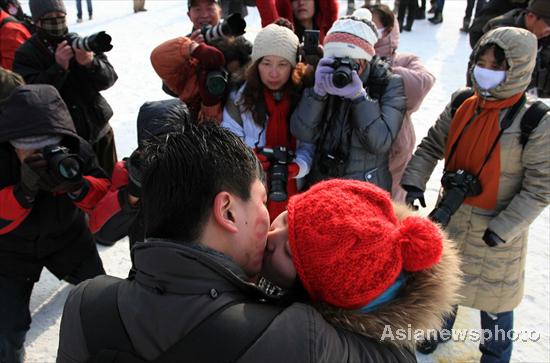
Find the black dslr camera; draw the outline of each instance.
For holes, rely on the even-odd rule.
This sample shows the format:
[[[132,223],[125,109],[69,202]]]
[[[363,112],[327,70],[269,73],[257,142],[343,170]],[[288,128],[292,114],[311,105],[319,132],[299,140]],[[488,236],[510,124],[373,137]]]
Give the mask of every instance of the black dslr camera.
[[[218,97],[222,96],[225,92],[228,85],[228,72],[223,69],[211,71],[206,75],[206,81],[205,79],[206,87],[207,91],[213,96],[217,96]]]
[[[106,31],[102,31],[88,36],[81,37],[76,33],[68,33],[65,38],[70,46],[74,49],[79,49],[90,52],[98,53],[102,53],[110,51],[113,47],[111,44],[112,37],[105,32]]]
[[[230,15],[227,19],[214,26],[210,25],[203,25],[201,28],[201,33],[205,39],[206,43],[210,44],[211,42],[221,38],[226,38],[230,36],[239,36],[245,33],[246,22],[239,13],[235,13]]]
[[[455,172],[446,171],[443,175],[441,182],[443,187],[443,195],[440,201],[434,210],[429,214],[429,218],[443,227],[447,226],[451,217],[458,209],[467,197],[471,197],[479,195],[482,191],[482,187],[478,178],[471,174],[461,169],[460,169]]]
[[[48,164],[48,169],[61,178],[69,181],[79,179],[81,176],[81,158],[75,154],[71,154],[69,150],[65,147],[57,145],[50,145],[43,148],[42,152],[44,158]]]
[[[347,57],[343,58],[335,58],[335,59],[331,67],[335,69],[332,76],[332,81],[335,87],[342,88],[351,83],[352,79],[352,71],[359,71],[359,64],[352,59]]]
[[[231,15],[224,21],[214,26],[208,25],[204,25],[201,27],[201,31],[206,43],[211,44],[216,41],[231,36],[239,36],[245,33],[246,23],[240,14],[236,13]],[[206,76],[206,88],[209,93],[214,96],[222,96],[225,92],[228,85],[228,74],[225,70],[221,69],[220,70],[210,71]]]
[[[291,163],[294,159],[295,153],[282,146],[279,146],[274,148],[257,148],[257,152],[267,157],[271,165],[269,172],[270,187],[269,188],[269,199],[274,201],[281,202],[288,199],[287,189],[288,169],[288,163]]]

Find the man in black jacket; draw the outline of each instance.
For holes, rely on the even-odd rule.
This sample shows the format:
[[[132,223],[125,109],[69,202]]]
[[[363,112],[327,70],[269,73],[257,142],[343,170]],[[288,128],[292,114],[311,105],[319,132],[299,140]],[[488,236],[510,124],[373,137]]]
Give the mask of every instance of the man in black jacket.
[[[3,102],[0,120],[0,331],[0,362],[21,362],[23,358],[23,343],[31,321],[29,302],[34,283],[39,279],[43,267],[47,268],[58,278],[74,284],[104,272],[92,235],[87,226],[84,211],[90,211],[108,189],[109,181],[99,166],[90,145],[84,140],[77,136],[67,108],[56,89],[49,85],[21,85]]]
[[[135,277],[117,281],[117,293],[110,295],[103,284],[114,278],[100,277],[84,282],[71,292],[65,305],[61,325],[57,363],[85,362],[105,349],[129,352],[148,362],[156,359],[179,341],[184,341],[194,334],[196,328],[207,323],[213,314],[236,305],[240,309],[229,322],[230,331],[225,334],[213,328],[195,344],[164,362],[200,361],[277,362],[415,362],[414,354],[406,349],[387,345],[330,325],[311,305],[299,303],[284,307],[247,343],[240,345],[234,342],[242,339],[237,332],[240,326],[263,318],[269,309],[265,302],[277,303],[253,284],[261,270],[269,223],[269,217],[266,206],[267,194],[261,179],[261,168],[252,151],[236,136],[227,130],[216,126],[191,124],[185,129],[151,145],[145,150],[145,167],[142,202],[147,240],[132,248],[132,258],[136,272]],[[116,311],[116,319],[105,318],[110,310]],[[113,340],[113,334],[126,337],[121,340]],[[126,349],[116,342],[129,341]],[[227,354],[227,349],[234,346],[234,354]],[[202,351],[192,356],[189,351]]]
[[[20,74],[27,84],[49,84],[56,87],[67,105],[75,125],[78,135],[88,141],[92,146],[98,158],[100,166],[110,175],[117,160],[113,131],[108,122],[113,114],[112,109],[99,92],[110,88],[117,79],[117,75],[104,54],[94,54],[71,46],[66,39],[68,32],[66,21],[66,11],[62,0],[30,0],[29,4],[33,19],[37,27],[37,32],[22,45],[16,53],[14,63],[14,71]]]

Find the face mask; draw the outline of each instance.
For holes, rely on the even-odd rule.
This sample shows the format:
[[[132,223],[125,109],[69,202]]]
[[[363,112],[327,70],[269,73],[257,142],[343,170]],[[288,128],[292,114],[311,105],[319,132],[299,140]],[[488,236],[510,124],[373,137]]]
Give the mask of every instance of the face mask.
[[[53,44],[56,44],[62,41],[68,30],[66,22],[66,16],[50,18],[41,19],[39,27],[37,27],[37,31],[39,35],[44,39]]]
[[[17,6],[13,4],[10,3],[8,6],[8,12],[11,16],[15,16],[17,15],[19,10]]]
[[[506,79],[506,71],[502,70],[497,71],[484,68],[476,65],[474,68],[473,73],[475,81],[480,89],[487,90],[497,87],[500,84]]]
[[[385,27],[381,27],[383,28],[377,28],[377,30],[378,38],[380,39],[384,37]]]

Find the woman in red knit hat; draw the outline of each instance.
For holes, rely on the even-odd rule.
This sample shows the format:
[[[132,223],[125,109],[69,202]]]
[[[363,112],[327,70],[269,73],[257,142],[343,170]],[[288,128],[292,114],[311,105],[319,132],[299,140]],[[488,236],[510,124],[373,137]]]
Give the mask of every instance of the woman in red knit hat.
[[[360,181],[334,179],[316,184],[309,190],[290,199],[287,210],[272,222],[264,257],[263,272],[265,278],[284,288],[291,289],[302,286],[309,298],[328,321],[352,331],[392,344],[414,346],[415,332],[440,328],[443,316],[452,310],[460,280],[459,261],[453,245],[435,224],[416,215],[403,205],[393,204],[388,193],[373,184]],[[406,334],[398,338],[400,328]]]
[[[305,30],[320,30],[320,42],[322,42],[327,32],[338,18],[338,0],[256,0],[256,5],[260,14],[263,28],[272,23],[277,19],[281,17],[288,19],[293,23],[296,34],[301,41]]]

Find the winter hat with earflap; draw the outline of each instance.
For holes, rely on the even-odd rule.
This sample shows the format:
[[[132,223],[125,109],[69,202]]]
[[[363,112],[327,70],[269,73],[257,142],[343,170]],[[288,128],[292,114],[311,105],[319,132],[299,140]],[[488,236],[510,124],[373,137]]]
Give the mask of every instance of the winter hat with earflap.
[[[355,59],[365,59],[370,62],[375,53],[374,44],[378,42],[378,37],[376,27],[372,21],[372,14],[368,9],[362,8],[357,10],[350,16],[342,18],[335,22],[328,32],[324,40],[324,57],[339,58],[347,57]]]
[[[60,12],[66,14],[66,9],[64,5],[63,0],[30,0],[29,5],[33,21],[35,22],[42,18],[46,14],[52,12]]]
[[[288,233],[292,259],[301,282],[313,301],[322,301],[343,309],[359,309],[365,307],[391,287],[403,271],[414,272],[430,268],[439,262],[443,251],[443,235],[439,227],[427,219],[415,216],[398,221],[389,194],[373,184],[361,181],[333,179],[328,181],[320,182],[307,191],[292,197],[288,204]]]
[[[297,62],[297,57],[299,42],[298,37],[288,28],[274,24],[270,24],[262,29],[255,38],[252,50],[252,62],[255,62],[265,56],[279,56],[290,62],[293,67],[295,67]]]

